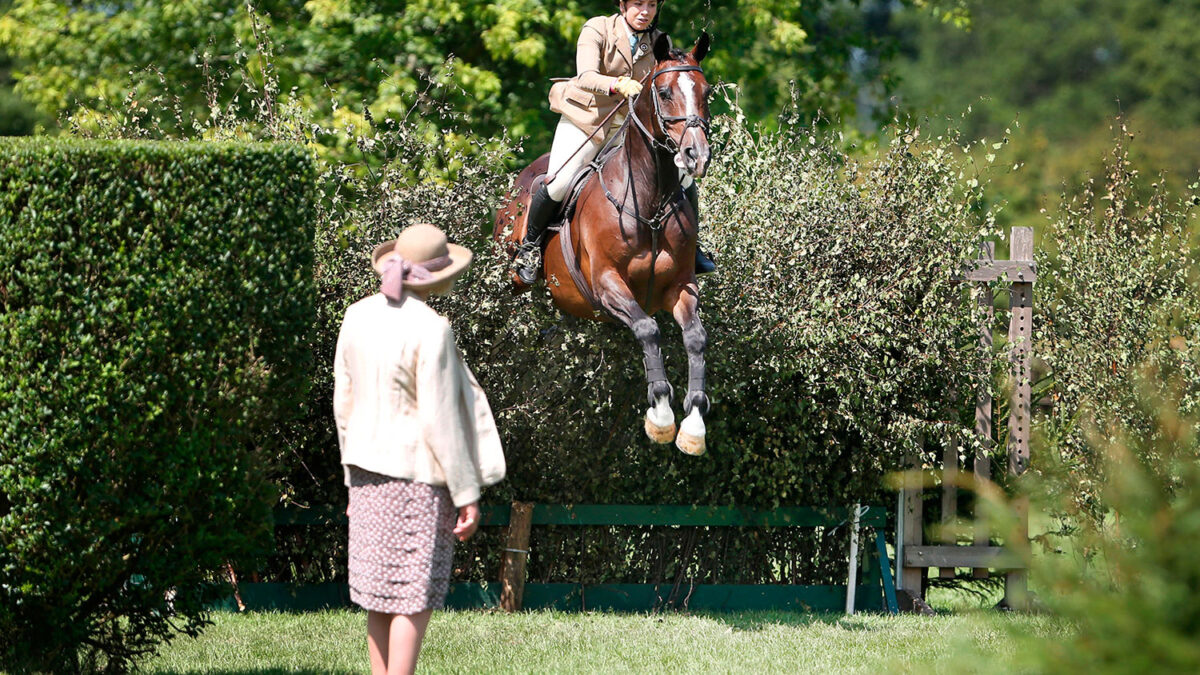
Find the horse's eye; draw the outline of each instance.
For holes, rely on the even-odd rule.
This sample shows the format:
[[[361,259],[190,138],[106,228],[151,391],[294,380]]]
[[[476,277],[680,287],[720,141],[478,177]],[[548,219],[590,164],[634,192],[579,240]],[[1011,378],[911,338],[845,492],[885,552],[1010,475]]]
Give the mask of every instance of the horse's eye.
[[[671,98],[671,92],[670,88],[666,87],[662,87],[657,90],[659,94],[663,99],[670,100]]]

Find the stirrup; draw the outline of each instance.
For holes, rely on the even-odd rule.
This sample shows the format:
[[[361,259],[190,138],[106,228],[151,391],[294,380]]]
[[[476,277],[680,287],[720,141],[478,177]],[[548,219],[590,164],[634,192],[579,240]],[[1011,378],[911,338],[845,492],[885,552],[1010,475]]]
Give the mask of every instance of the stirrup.
[[[521,283],[527,285],[531,285],[536,282],[541,265],[541,247],[539,241],[526,241],[519,245],[514,262],[514,268]]]

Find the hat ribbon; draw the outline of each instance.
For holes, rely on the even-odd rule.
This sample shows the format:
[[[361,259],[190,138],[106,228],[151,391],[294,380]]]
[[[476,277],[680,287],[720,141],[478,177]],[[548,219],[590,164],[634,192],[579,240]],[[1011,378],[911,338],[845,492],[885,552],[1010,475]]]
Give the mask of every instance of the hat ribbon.
[[[404,281],[427,281],[433,277],[432,273],[444,269],[450,265],[452,261],[449,255],[444,255],[440,257],[418,263],[410,262],[398,254],[394,254],[385,261],[382,274],[381,291],[389,300],[397,301],[401,300]]]

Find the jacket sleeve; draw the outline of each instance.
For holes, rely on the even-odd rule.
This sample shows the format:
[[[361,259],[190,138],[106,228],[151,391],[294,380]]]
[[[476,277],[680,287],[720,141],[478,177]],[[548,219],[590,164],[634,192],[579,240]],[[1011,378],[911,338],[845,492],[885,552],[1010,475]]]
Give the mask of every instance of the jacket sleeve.
[[[576,83],[582,88],[596,94],[607,95],[610,91],[617,78],[602,74],[601,70],[605,43],[605,29],[602,17],[587,21],[581,31],[577,44],[577,68]]]
[[[347,361],[348,341],[347,322],[344,320],[340,330],[335,351],[334,374],[334,387],[333,402],[335,422],[340,452],[345,453],[346,434],[353,407],[353,386]],[[345,469],[345,475],[347,486],[349,483],[349,470]]]
[[[459,366],[453,334],[448,322],[442,319],[437,330],[421,343],[417,367],[417,407],[426,443],[442,469],[454,504],[459,507],[478,501],[480,494],[480,481],[468,435],[473,428],[473,421],[463,418],[461,379],[457,370]]]

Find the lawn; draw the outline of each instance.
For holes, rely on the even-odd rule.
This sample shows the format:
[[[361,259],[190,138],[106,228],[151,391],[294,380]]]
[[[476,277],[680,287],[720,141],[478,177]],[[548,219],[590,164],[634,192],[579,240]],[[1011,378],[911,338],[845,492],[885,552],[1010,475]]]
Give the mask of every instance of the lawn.
[[[1066,632],[1063,623],[1044,616],[968,611],[930,617],[863,614],[853,616],[778,612],[637,614],[536,612],[505,614],[497,612],[465,611],[435,613],[418,669],[424,672],[476,673],[511,672],[839,672],[994,672],[1011,670],[1018,650],[1011,637],[1015,630],[1052,639]],[[347,609],[303,614],[263,613],[214,615],[215,623],[199,639],[178,638],[144,666],[147,673],[359,673],[367,671],[364,613]]]

